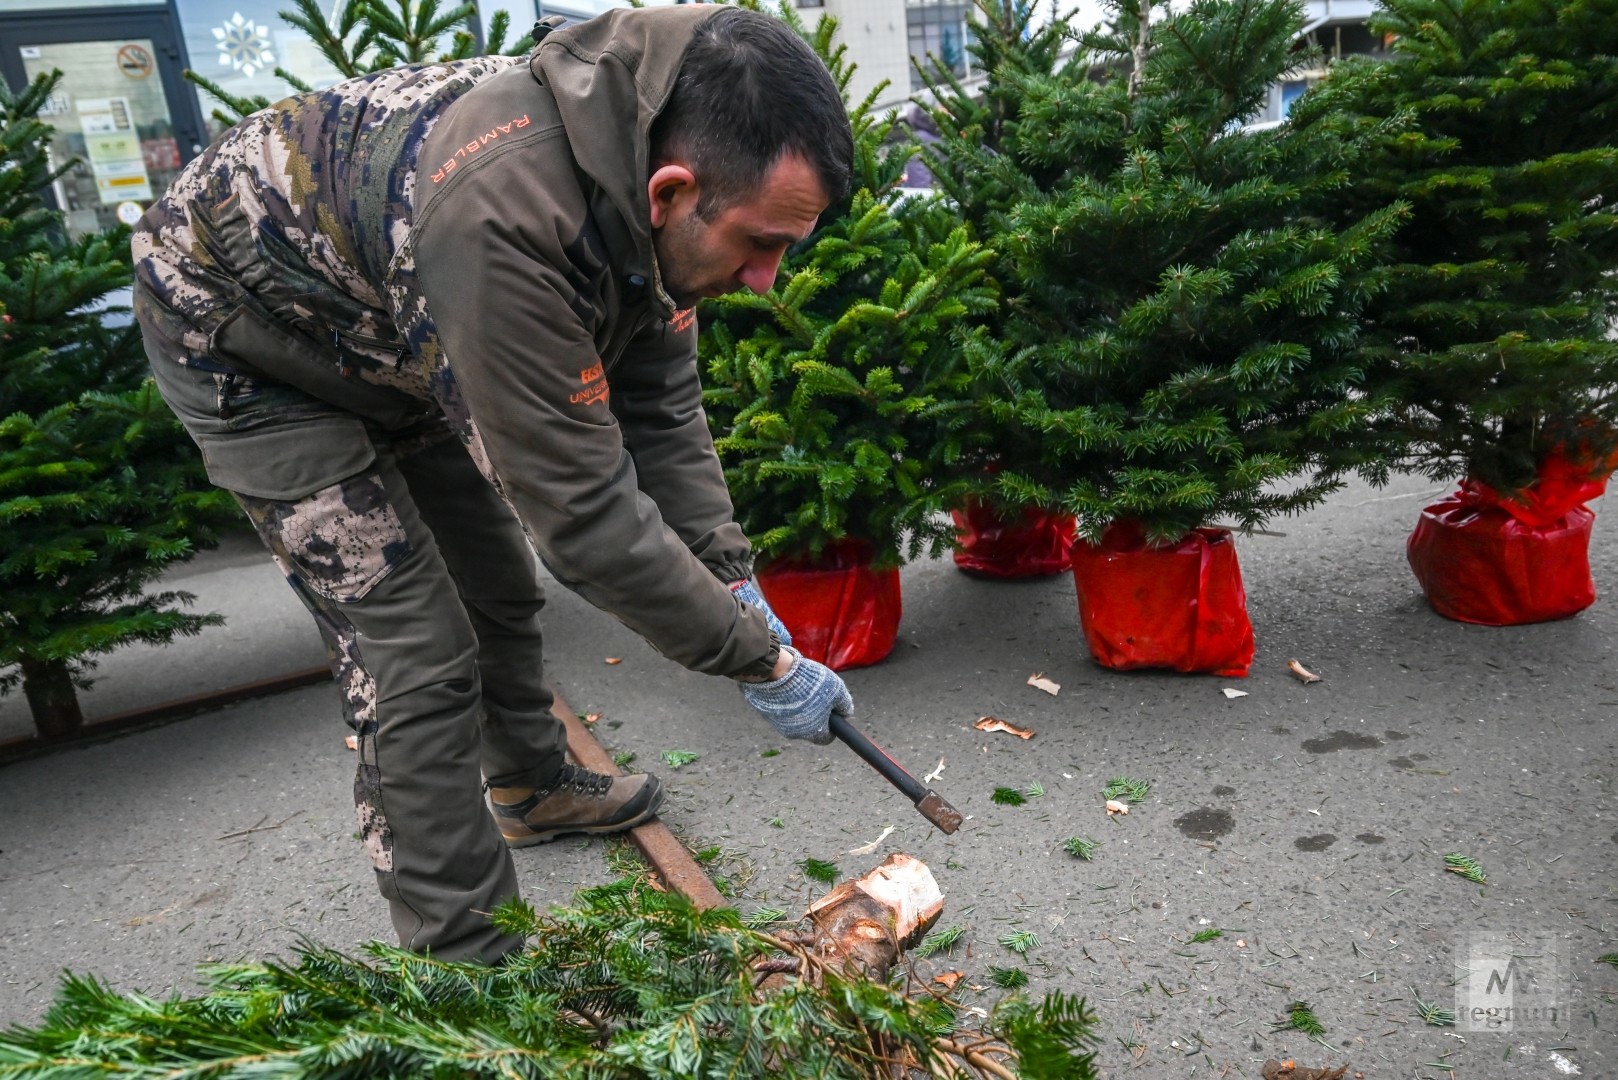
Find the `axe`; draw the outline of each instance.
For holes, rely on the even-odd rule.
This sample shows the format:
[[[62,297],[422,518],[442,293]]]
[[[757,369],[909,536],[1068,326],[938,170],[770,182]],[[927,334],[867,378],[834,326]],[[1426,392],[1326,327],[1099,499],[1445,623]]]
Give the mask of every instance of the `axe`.
[[[918,811],[928,820],[946,834],[953,834],[962,823],[962,815],[938,794],[927,788],[900,765],[879,746],[861,733],[841,714],[833,712],[830,717],[830,730],[835,735],[914,803]]]

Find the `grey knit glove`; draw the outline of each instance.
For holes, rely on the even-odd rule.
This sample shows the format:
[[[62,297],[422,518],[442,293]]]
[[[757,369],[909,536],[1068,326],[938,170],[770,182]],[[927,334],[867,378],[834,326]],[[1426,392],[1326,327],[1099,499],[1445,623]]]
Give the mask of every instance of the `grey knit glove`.
[[[774,632],[780,645],[790,645],[792,641],[791,634],[773,611],[762,593],[751,578],[744,578],[728,587],[737,598],[760,609],[766,619],[768,627]]]
[[[787,738],[808,740],[822,746],[834,738],[829,727],[830,714],[835,712],[845,717],[852,716],[854,709],[852,697],[842,679],[828,667],[803,657],[794,650],[784,649],[794,660],[784,677],[769,682],[740,684],[741,693],[746,701]]]

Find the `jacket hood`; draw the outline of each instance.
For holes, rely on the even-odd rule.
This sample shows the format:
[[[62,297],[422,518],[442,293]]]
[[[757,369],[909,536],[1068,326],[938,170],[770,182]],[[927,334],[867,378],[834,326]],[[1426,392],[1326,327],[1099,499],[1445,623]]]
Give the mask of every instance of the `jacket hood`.
[[[653,248],[647,184],[650,174],[649,129],[669,99],[693,33],[700,22],[726,9],[722,6],[702,4],[614,10],[547,35],[530,60],[530,71],[552,91],[576,161],[597,187],[591,196],[591,210],[612,252],[634,252],[627,273],[654,282],[653,304],[665,319],[672,315],[673,305],[662,288]]]

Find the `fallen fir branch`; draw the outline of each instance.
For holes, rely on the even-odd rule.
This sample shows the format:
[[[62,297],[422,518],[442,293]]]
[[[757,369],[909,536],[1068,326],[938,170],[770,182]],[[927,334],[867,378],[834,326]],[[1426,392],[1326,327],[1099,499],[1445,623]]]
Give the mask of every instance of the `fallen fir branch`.
[[[1127,801],[1130,805],[1138,804],[1143,801],[1150,788],[1150,782],[1123,776],[1119,776],[1109,781],[1104,790],[1103,796],[1106,801]]]
[[[1444,856],[1445,867],[1446,871],[1455,873],[1469,881],[1479,884],[1487,884],[1486,876],[1480,864],[1475,860],[1463,854],[1451,853]]]
[[[1291,1030],[1310,1036],[1320,1036],[1325,1033],[1325,1029],[1308,1003],[1299,1000],[1291,1003],[1288,1008],[1287,1020],[1271,1030],[1275,1032]]]
[[[940,952],[949,952],[957,943],[964,934],[964,927],[954,926],[947,929],[934,931],[928,934],[918,946],[910,954],[917,958],[925,958]]]
[[[628,1080],[680,1080],[697,1075],[748,1078],[880,1080],[907,1074],[1028,1080],[1093,1079],[1094,1018],[1082,1000],[1055,992],[1036,1004],[1011,994],[969,1030],[956,1030],[956,1007],[925,990],[912,997],[887,983],[885,971],[863,972],[824,950],[825,938],[749,928],[734,909],[698,910],[683,898],[627,880],[578,893],[574,907],[542,913],[515,901],[493,915],[501,928],[524,937],[530,946],[497,967],[437,960],[376,943],[358,958],[310,944],[293,961],[216,965],[204,970],[210,989],[195,998],[121,995],[92,977],[67,975],[40,1027],[0,1031],[0,1077],[113,1074],[180,1077],[517,1076],[585,1075]]]
[[[1086,861],[1092,860],[1100,843],[1082,836],[1073,836],[1063,841],[1063,849],[1069,854]]]
[[[1412,995],[1416,1005],[1418,1015],[1426,1025],[1438,1027],[1454,1026],[1456,1022],[1456,1016],[1454,1012],[1430,1003],[1424,1002],[1412,991]]]

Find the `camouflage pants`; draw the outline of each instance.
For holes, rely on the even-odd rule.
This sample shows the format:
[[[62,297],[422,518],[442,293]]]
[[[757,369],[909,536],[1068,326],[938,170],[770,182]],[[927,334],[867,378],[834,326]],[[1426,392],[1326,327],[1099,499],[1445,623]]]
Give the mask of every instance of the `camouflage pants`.
[[[544,599],[533,553],[518,523],[437,413],[389,431],[287,385],[177,364],[177,345],[144,318],[148,352],[161,392],[201,447],[211,481],[236,495],[285,576],[321,629],[342,694],[345,717],[360,738],[355,793],[362,837],[402,945],[446,958],[497,959],[520,943],[495,931],[483,914],[519,892],[511,857],[483,803],[479,776],[502,786],[540,786],[562,763],[566,737],[543,677],[539,615]]]

